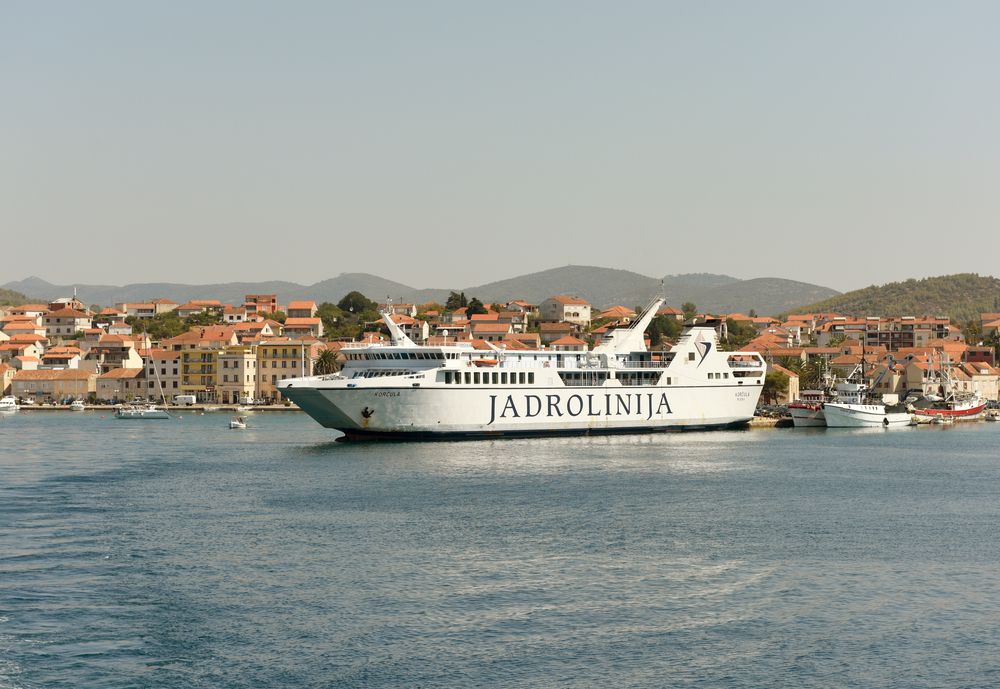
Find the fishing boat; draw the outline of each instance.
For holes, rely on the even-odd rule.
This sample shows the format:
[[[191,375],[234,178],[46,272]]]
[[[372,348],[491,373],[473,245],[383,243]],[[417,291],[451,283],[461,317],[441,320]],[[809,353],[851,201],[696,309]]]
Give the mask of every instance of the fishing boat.
[[[890,427],[911,426],[912,419],[906,405],[900,402],[897,394],[884,394],[879,400],[875,397],[866,381],[866,362],[865,340],[862,334],[860,362],[848,378],[835,386],[835,399],[823,405],[827,428]],[[881,375],[873,382],[872,387],[877,387],[888,370],[884,369]]]
[[[247,429],[246,416],[235,416],[230,420],[229,425],[229,429]]]
[[[130,420],[141,419],[169,419],[171,415],[164,409],[157,408],[153,405],[119,405],[116,410],[114,415],[116,419]]]
[[[15,397],[11,396],[6,396],[1,398],[0,399],[0,413],[5,413],[9,414],[17,412],[20,408]]]
[[[822,390],[803,390],[796,401],[789,404],[788,408],[794,427],[826,427],[824,405],[828,398],[826,392]]]
[[[418,346],[398,326],[387,308],[381,317],[390,335],[389,344],[363,343],[342,349],[347,360],[339,373],[278,381],[278,391],[325,427],[342,431],[348,439],[422,439],[630,433],[716,429],[742,427],[752,418],[763,387],[766,365],[759,352],[720,352],[714,321],[686,325],[677,344],[665,351],[649,351],[644,340],[644,332],[664,300],[657,297],[629,326],[612,330],[590,351],[561,351],[553,349],[506,349],[504,345],[480,340],[437,346]]]
[[[81,412],[86,410],[86,404],[81,400],[75,400],[68,406],[71,411]]]

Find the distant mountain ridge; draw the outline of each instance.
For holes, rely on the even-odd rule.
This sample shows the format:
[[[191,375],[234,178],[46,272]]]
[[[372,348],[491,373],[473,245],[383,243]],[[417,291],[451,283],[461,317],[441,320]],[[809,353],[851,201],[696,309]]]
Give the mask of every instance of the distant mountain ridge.
[[[404,284],[366,273],[347,273],[310,285],[283,281],[222,283],[198,285],[171,283],[139,283],[120,286],[83,284],[75,286],[80,299],[88,304],[108,305],[123,302],[139,302],[161,297],[181,302],[202,298],[216,298],[229,303],[242,303],[245,293],[277,293],[282,302],[297,299],[337,302],[347,293],[356,290],[379,302],[387,296],[405,302],[422,303],[430,301],[444,302],[452,289],[487,302],[520,298],[536,303],[556,294],[569,294],[585,298],[598,308],[619,304],[631,307],[644,304],[661,291],[661,280],[629,271],[602,267],[569,265],[475,286],[462,288],[416,289]],[[764,315],[785,311],[802,302],[804,297],[826,299],[840,293],[826,287],[776,278],[741,279],[725,275],[698,273],[665,276],[662,280],[668,303],[679,306],[685,302],[693,302],[700,310],[711,312],[756,311]],[[52,299],[73,294],[74,285],[54,285],[36,276],[0,286],[39,299]]]
[[[799,307],[793,310],[800,313],[825,311],[855,316],[945,316],[959,323],[979,319],[980,314],[986,312],[1000,312],[1000,279],[992,276],[982,276],[972,273],[966,273],[916,279],[871,286]]]

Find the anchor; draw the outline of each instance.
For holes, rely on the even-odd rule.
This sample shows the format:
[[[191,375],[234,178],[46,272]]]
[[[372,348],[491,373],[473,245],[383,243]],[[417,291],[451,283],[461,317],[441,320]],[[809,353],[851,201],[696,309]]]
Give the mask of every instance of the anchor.
[[[361,411],[362,416],[366,419],[368,419],[375,413],[373,409],[369,409],[367,406]]]

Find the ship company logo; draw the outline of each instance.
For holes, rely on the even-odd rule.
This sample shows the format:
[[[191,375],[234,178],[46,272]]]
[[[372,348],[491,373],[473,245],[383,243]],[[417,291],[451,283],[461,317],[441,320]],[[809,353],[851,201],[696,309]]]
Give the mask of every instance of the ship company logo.
[[[567,417],[636,416],[647,421],[655,416],[662,416],[673,414],[666,393],[648,393],[635,393],[574,394],[565,399],[556,394],[540,395],[490,395],[490,419],[487,425],[491,425],[498,419],[546,417]]]
[[[712,349],[713,343],[710,341],[705,340],[703,335],[700,332],[694,344],[696,348],[701,355],[698,365],[699,367],[701,365]]]

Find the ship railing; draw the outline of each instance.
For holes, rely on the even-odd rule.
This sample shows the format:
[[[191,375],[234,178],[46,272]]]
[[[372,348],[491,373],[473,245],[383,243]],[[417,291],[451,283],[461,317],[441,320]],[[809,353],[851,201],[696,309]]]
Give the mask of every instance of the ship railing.
[[[662,369],[667,368],[670,364],[670,362],[664,361],[625,361],[621,363],[621,368],[630,369]]]
[[[760,368],[764,365],[761,362],[756,360],[752,361],[734,361],[730,360],[728,364],[730,368]]]

